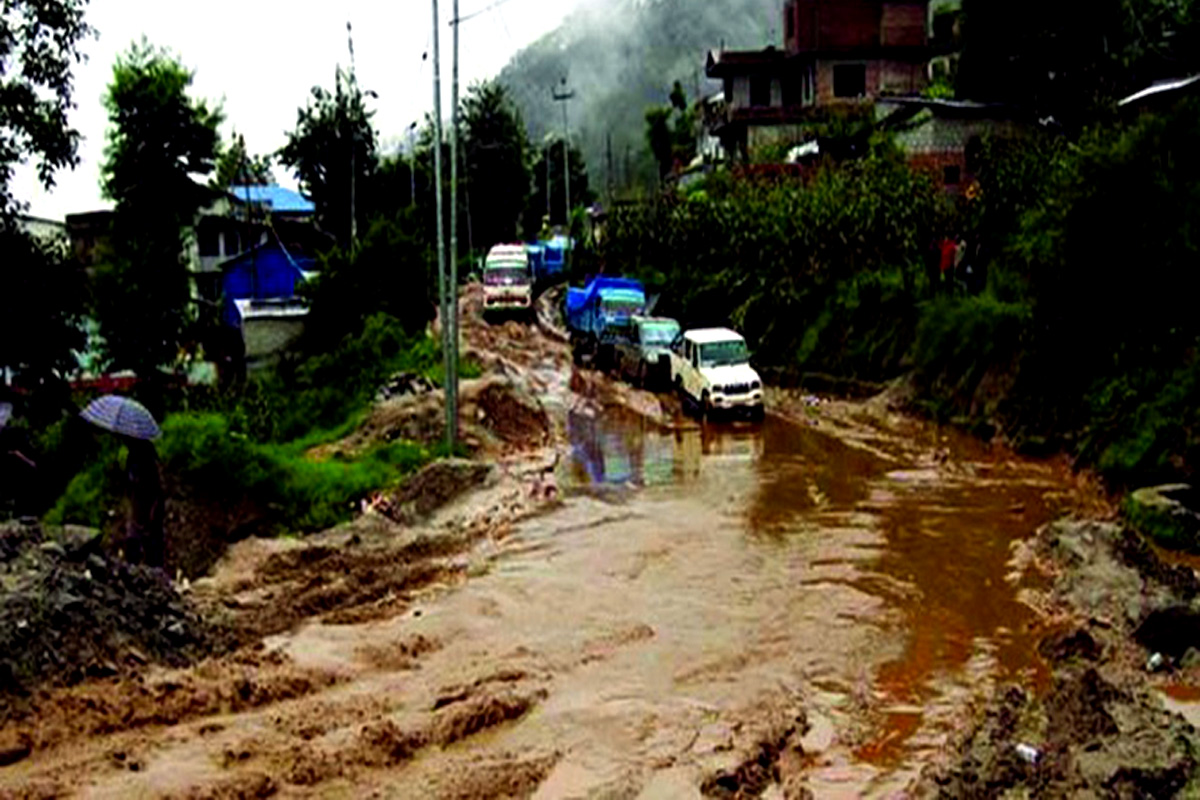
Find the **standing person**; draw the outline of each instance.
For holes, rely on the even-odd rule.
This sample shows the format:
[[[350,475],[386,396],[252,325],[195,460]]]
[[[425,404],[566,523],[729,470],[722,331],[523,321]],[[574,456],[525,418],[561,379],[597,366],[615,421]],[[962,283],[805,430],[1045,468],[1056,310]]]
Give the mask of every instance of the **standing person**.
[[[953,274],[955,266],[958,246],[955,240],[948,236],[942,239],[940,247],[940,285],[943,289],[952,288],[954,276]]]
[[[160,569],[165,568],[165,534],[163,523],[165,500],[157,455],[154,445],[150,441],[125,437],[127,446],[126,471],[129,506],[127,511],[125,537],[126,559]]]
[[[163,528],[165,500],[156,451],[151,441],[162,433],[153,416],[143,405],[129,398],[115,395],[104,395],[92,401],[80,414],[82,418],[95,425],[120,436],[127,447],[126,472],[128,501],[123,544],[126,559],[132,562],[141,562],[160,569],[165,566],[165,533]]]

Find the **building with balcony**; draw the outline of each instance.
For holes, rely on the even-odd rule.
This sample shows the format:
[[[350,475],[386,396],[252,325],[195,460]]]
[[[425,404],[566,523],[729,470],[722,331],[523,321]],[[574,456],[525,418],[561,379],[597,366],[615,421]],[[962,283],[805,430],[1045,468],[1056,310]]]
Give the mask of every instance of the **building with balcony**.
[[[882,97],[917,95],[929,84],[928,67],[931,55],[929,35],[929,0],[787,0],[783,7],[784,46],[752,51],[712,51],[707,56],[706,75],[723,83],[723,103],[708,115],[707,128],[731,157],[745,159],[758,147],[802,139],[804,124],[840,108],[851,112]]]

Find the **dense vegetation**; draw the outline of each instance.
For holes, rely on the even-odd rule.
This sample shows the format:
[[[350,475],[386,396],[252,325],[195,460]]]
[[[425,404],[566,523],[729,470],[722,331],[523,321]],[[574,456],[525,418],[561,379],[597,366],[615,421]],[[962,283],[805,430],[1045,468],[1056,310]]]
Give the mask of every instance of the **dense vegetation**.
[[[867,158],[838,164],[828,160],[804,181],[714,177],[699,190],[668,193],[656,202],[615,211],[601,253],[609,264],[629,265],[663,293],[659,308],[692,324],[731,323],[746,331],[763,366],[787,372],[822,372],[875,381],[910,375],[915,402],[932,414],[989,432],[997,428],[1029,449],[1064,448],[1119,485],[1189,475],[1200,463],[1196,407],[1200,398],[1199,323],[1182,288],[1198,254],[1195,233],[1200,217],[1200,101],[1186,100],[1160,111],[1091,124],[1076,135],[1033,130],[1018,139],[988,139],[981,154],[979,198],[950,201],[878,138]],[[982,244],[976,268],[987,272],[976,292],[960,284],[939,292],[936,241],[953,229]]]

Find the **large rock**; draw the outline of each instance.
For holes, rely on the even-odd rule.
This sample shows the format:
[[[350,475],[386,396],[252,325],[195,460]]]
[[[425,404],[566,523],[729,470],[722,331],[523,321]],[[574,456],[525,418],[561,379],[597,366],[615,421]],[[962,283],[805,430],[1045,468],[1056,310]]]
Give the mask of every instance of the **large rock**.
[[[1169,484],[1139,489],[1129,494],[1124,504],[1124,510],[1131,524],[1140,531],[1161,545],[1170,549],[1200,552],[1200,514],[1194,509],[1200,505],[1200,495],[1189,484]]]
[[[483,483],[491,472],[489,464],[461,459],[443,459],[429,464],[406,480],[403,486],[392,496],[387,515],[403,524],[414,524],[471,489]]]

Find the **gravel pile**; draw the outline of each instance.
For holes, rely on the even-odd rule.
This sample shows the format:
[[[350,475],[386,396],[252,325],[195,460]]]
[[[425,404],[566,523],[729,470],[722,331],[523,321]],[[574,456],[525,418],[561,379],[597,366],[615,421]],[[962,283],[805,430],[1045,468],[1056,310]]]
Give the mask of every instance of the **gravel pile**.
[[[86,678],[121,674],[151,662],[182,666],[210,652],[215,634],[161,573],[140,565],[131,565],[102,551],[98,533],[82,529],[43,530],[39,525],[17,523],[0,524],[0,719],[12,710],[13,701],[42,685],[70,685]]]

